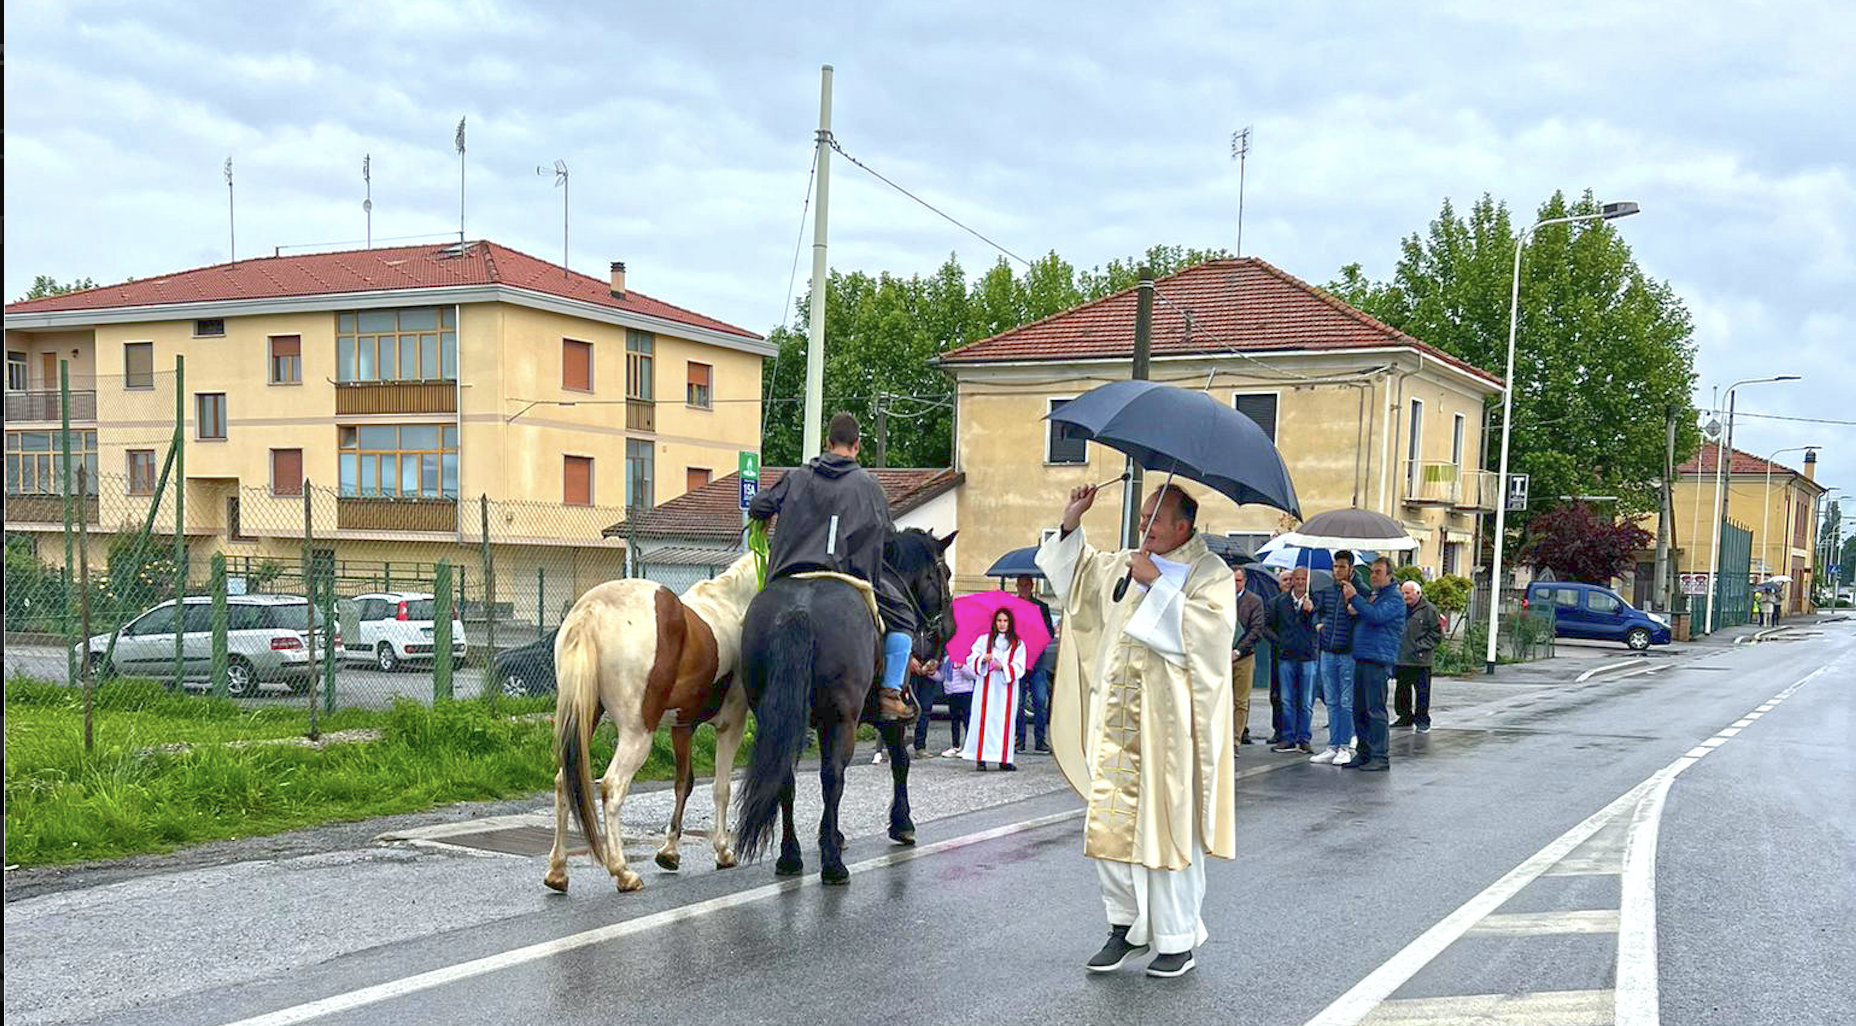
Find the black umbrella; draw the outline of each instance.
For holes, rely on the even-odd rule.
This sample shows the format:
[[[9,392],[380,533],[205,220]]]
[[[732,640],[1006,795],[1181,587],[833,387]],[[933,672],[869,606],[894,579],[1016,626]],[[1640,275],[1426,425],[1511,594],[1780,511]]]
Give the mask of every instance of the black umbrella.
[[[1046,415],[1049,420],[1071,426],[1076,434],[1127,454],[1144,469],[1180,476],[1205,484],[1239,504],[1264,504],[1301,517],[1291,478],[1274,444],[1254,421],[1206,393],[1139,379],[1102,384]],[[1114,597],[1119,600],[1126,591],[1129,578],[1117,586]]]
[[[1037,545],[1009,551],[1000,557],[986,572],[985,577],[1012,578],[1020,576],[1044,578],[1043,571],[1036,565],[1035,558],[1038,549]]]

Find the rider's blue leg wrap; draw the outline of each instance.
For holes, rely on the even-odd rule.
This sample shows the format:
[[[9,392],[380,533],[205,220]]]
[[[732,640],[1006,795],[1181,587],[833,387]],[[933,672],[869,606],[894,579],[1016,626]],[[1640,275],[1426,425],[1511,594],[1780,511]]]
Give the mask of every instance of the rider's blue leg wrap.
[[[885,635],[884,643],[885,661],[882,687],[887,690],[900,692],[904,684],[913,642],[912,636],[905,632],[891,632]]]

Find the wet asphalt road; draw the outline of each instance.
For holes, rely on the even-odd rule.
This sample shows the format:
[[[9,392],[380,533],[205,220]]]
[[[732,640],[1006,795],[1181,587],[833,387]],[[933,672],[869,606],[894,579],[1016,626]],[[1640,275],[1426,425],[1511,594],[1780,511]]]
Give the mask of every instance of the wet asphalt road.
[[[715,873],[700,839],[685,841],[685,872],[674,877],[645,866],[646,891],[620,897],[588,867],[578,865],[569,896],[542,892],[540,861],[395,847],[225,868],[32,898],[7,905],[6,1018],[23,1022],[226,1023],[382,987],[381,999],[302,1020],[335,1023],[920,1022],[1308,1022],[1392,961],[1406,966],[1367,1022],[1607,1021],[1621,966],[1616,918],[1629,918],[1631,816],[1617,817],[1455,939],[1414,963],[1408,947],[1577,825],[1707,742],[1717,744],[1670,783],[1655,856],[1653,935],[1661,1023],[1844,1023],[1856,995],[1856,766],[1846,752],[1856,721],[1856,625],[1836,622],[1753,647],[1700,647],[1658,671],[1620,679],[1441,686],[1433,733],[1395,732],[1393,772],[1361,776],[1247,746],[1240,761],[1239,860],[1210,863],[1204,915],[1212,936],[1185,980],[1155,981],[1132,971],[1092,978],[1079,969],[1105,932],[1090,865],[1080,854],[1078,803],[1039,759],[1007,781],[940,761],[918,768],[921,849],[894,849],[878,832],[886,772],[859,767],[848,799],[874,813],[847,823],[853,864],[902,853],[904,861],[860,868],[847,888],[773,884],[768,864]],[[268,927],[289,958],[190,948],[189,935],[161,936],[217,886]],[[499,966],[410,990],[407,978],[501,955]],[[571,940],[533,958],[505,953],[602,929],[626,936]],[[1817,670],[1796,693],[1741,729],[1729,726]],[[86,986],[70,988],[45,966],[58,957]],[[244,957],[253,971],[229,978],[224,961]]]

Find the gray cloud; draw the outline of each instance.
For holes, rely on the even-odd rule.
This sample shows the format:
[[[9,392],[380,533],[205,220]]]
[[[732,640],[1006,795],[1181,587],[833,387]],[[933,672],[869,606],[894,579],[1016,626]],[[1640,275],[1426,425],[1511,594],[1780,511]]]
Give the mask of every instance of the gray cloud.
[[[457,164],[450,138],[459,115],[470,117],[469,232],[558,260],[560,197],[533,168],[563,157],[573,170],[574,265],[593,274],[624,258],[638,289],[764,332],[781,315],[816,115],[818,63],[837,65],[836,133],[847,149],[1026,256],[1052,249],[1085,267],[1161,242],[1231,245],[1237,188],[1226,140],[1236,126],[1257,126],[1247,197],[1246,250],[1318,282],[1355,259],[1378,277],[1390,273],[1400,236],[1423,227],[1446,195],[1464,205],[1486,190],[1526,213],[1556,188],[1640,200],[1645,214],[1620,225],[1648,272],[1672,281],[1695,314],[1702,386],[1786,370],[1808,381],[1746,390],[1742,410],[1855,420],[1856,130],[1842,99],[1856,94],[1855,8],[1836,2],[1764,5],[1589,2],[1533,5],[1317,5],[871,4],[528,5],[493,1],[291,5],[34,2],[8,4],[5,290],[17,297],[36,273],[118,280],[224,260],[226,195],[218,167],[229,152],[238,170],[239,255],[362,236],[360,155],[373,153],[376,238],[456,230]],[[838,160],[833,166],[832,256],[835,267],[925,273],[953,250],[973,272],[997,255]],[[1856,488],[1856,428],[1748,418],[1736,436],[1751,451],[1822,442],[1824,478]]]

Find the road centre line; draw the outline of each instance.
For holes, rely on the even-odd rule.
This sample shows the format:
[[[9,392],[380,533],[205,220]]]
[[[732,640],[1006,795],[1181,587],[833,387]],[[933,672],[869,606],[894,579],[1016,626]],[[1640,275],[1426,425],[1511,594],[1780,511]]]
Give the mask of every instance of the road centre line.
[[[1674,778],[1714,749],[1693,748],[1557,838],[1419,936],[1307,1022],[1304,1026],[1355,1026],[1367,1022],[1393,1022],[1391,1018],[1369,1019],[1393,994],[1448,947],[1619,815],[1633,808],[1632,831],[1626,843],[1619,935],[1618,985],[1614,1001],[1617,1026],[1655,1026],[1659,1021],[1655,956],[1654,869],[1656,830],[1669,786]],[[1804,676],[1770,700],[1781,701],[1830,668],[1828,664]]]

